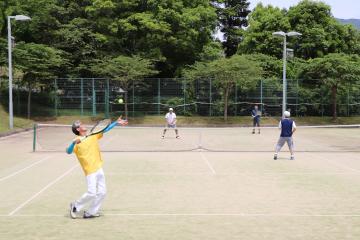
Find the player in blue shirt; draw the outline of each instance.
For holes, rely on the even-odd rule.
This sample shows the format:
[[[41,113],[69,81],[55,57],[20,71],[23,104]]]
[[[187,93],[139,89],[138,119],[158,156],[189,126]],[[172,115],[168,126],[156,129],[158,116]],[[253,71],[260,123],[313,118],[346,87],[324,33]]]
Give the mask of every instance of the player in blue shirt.
[[[284,118],[280,121],[279,125],[279,129],[281,129],[281,133],[280,137],[276,146],[274,158],[274,160],[277,160],[278,154],[278,153],[286,142],[289,148],[291,155],[290,160],[295,160],[294,155],[294,145],[292,136],[293,134],[296,130],[296,126],[295,121],[293,121],[290,117],[290,112],[285,110],[284,114]]]
[[[255,105],[253,111],[252,109],[251,113],[253,120],[253,129],[252,134],[255,134],[255,129],[257,125],[258,128],[258,134],[260,134],[260,123],[261,113],[258,109],[258,107],[259,106]]]

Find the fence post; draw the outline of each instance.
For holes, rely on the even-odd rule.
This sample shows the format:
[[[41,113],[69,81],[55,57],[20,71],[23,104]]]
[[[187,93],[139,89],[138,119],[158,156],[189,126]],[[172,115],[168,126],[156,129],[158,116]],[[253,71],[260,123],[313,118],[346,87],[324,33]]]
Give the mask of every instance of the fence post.
[[[297,79],[297,88],[296,92],[297,90],[296,101],[296,107],[295,108],[296,116],[298,116],[298,111],[299,97],[299,79]]]
[[[261,79],[260,84],[260,99],[261,107],[260,105],[260,110],[263,114],[264,109],[263,111],[263,79]]]
[[[237,116],[237,106],[238,92],[237,85],[235,82],[235,114],[233,115]]]
[[[209,85],[209,116],[212,116],[212,78],[210,78]]]
[[[54,105],[55,115],[57,118],[58,114],[58,105],[57,96],[58,92],[57,79],[54,79],[54,87],[55,91],[54,98]]]
[[[160,93],[161,94],[160,90],[161,86],[161,81],[159,77],[158,80],[158,105],[157,103],[158,107],[157,110],[159,116],[160,114],[160,107],[161,101],[161,97]]]
[[[80,89],[81,95],[81,100],[80,98],[81,104],[81,116],[83,116],[83,107],[84,101],[83,103],[84,98],[83,87],[83,78],[81,78],[81,91]]]
[[[17,114],[20,115],[21,113],[21,106],[20,95],[21,93],[19,88],[17,85]]]
[[[135,87],[134,80],[133,80],[132,95],[132,116],[134,119],[135,105]]]
[[[109,118],[109,92],[110,88],[109,84],[109,80],[107,77],[106,81],[105,94],[105,117],[108,118]]]
[[[350,86],[349,84],[347,91],[347,115],[349,118],[350,114]]]
[[[92,115],[95,116],[96,116],[96,98],[95,85],[95,81],[93,77],[92,79]]]
[[[185,115],[186,109],[186,80],[184,77],[183,82],[183,106],[184,104],[183,109]]]

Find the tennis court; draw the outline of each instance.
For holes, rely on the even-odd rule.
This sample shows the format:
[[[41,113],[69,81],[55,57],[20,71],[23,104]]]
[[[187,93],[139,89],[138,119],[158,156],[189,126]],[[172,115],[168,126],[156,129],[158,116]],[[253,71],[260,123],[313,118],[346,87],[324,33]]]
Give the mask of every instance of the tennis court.
[[[68,204],[87,190],[84,175],[74,155],[67,155],[64,150],[73,137],[68,126],[51,126],[39,125],[36,134],[36,152],[32,153],[33,135],[32,131],[0,138],[0,186],[2,190],[0,201],[0,239],[100,239],[292,239],[360,239],[360,158],[359,151],[360,127],[299,128],[294,137],[297,152],[295,161],[288,161],[289,154],[285,145],[278,161],[272,160],[274,147],[279,134],[276,128],[263,128],[261,135],[252,135],[249,128],[193,128],[180,129],[181,139],[175,139],[174,133],[169,131],[165,139],[160,139],[162,128],[117,128],[107,133],[101,141],[108,192],[102,211],[102,217],[94,219],[70,219],[68,215]]]

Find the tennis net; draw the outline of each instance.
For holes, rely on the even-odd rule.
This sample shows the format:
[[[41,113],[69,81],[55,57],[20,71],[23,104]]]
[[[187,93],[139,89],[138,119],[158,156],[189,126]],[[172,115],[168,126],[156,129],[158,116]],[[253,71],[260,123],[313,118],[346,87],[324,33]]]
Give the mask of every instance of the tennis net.
[[[230,152],[272,152],[278,140],[280,133],[278,127],[265,127],[261,128],[261,134],[256,133],[252,135],[252,127],[206,128],[178,128],[180,139],[175,138],[175,134],[173,129],[168,129],[164,139],[161,138],[164,127],[117,127],[104,134],[104,138],[100,140],[100,147],[103,152],[176,152],[199,151]],[[360,151],[360,125],[328,125],[324,126],[299,126],[293,137],[296,152],[356,152]],[[50,151],[63,152],[75,137],[72,132],[70,125],[38,124],[34,128],[34,134],[33,151]],[[287,145],[282,150],[288,151]]]

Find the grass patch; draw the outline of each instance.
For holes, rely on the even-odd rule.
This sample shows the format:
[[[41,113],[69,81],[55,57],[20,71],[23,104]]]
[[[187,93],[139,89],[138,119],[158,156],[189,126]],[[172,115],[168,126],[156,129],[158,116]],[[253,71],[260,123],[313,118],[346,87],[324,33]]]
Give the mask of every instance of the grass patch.
[[[8,111],[7,113],[1,104],[0,107],[0,133],[6,133],[20,130],[22,129],[31,128],[33,124],[33,121],[31,120],[25,119],[27,118],[14,117],[14,129],[12,130],[9,129],[9,116]]]

